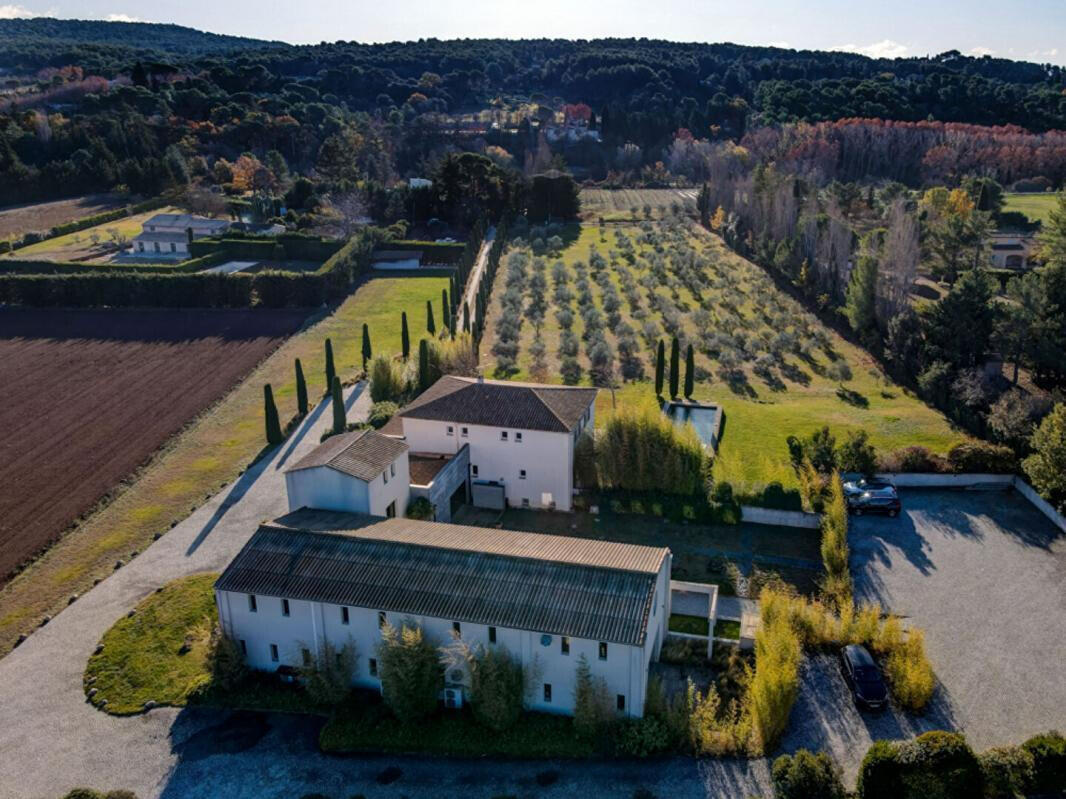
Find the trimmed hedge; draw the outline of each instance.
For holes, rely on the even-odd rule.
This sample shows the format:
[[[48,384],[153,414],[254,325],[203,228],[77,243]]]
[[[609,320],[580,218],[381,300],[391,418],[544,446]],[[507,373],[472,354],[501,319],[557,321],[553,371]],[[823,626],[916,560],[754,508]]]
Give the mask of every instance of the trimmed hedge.
[[[932,731],[923,734],[914,740],[893,744],[883,741],[876,742],[867,753],[860,768],[857,789],[859,799],[972,799],[983,795],[983,775],[979,761],[961,734],[939,731]]]
[[[145,271],[155,274],[170,274],[193,273],[229,260],[224,252],[216,252],[179,263],[156,263],[98,264],[82,262],[59,262],[40,260],[18,259],[0,259],[0,277],[7,274],[18,275],[128,274]]]
[[[404,250],[410,249],[421,251],[425,262],[437,264],[454,264],[460,260],[467,249],[467,245],[462,243],[453,243],[412,240],[393,240],[384,243],[382,247],[387,249]]]

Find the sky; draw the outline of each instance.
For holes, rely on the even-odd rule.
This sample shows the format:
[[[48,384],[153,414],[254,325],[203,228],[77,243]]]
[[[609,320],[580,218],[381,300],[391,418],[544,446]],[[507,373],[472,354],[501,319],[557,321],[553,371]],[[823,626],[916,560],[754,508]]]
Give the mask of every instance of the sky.
[[[886,57],[933,55],[953,48],[968,54],[1066,64],[1066,0],[894,0],[885,3],[866,0],[806,0],[802,3],[785,0],[613,0],[350,0],[184,0],[174,3],[117,0],[29,0],[13,3],[0,0],[0,18],[35,16],[175,23],[214,32],[299,43],[344,40],[367,42],[406,41],[422,38],[554,38],[645,37],[691,42],[728,42],[807,49],[842,50]]]

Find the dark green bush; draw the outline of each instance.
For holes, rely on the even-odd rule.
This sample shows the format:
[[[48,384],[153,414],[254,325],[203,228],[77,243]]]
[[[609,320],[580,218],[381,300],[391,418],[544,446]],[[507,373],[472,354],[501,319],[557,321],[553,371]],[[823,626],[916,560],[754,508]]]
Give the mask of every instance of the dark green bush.
[[[868,750],[861,764],[857,780],[856,792],[859,799],[899,799],[902,795],[902,785],[899,768],[896,762],[896,751],[894,746],[887,741],[880,740],[874,742]]]
[[[971,799],[982,795],[983,777],[980,763],[961,734],[941,731],[930,731],[915,739],[894,744],[878,740],[868,751],[860,768],[857,789],[859,799]]]
[[[103,794],[92,789],[79,787],[73,789],[66,794],[62,799],[103,799]]]
[[[1016,796],[1024,796],[1034,785],[1034,760],[1032,754],[1023,748],[1013,746],[989,749],[978,756],[983,776],[985,795],[989,799],[1012,799]]]
[[[842,799],[846,795],[839,773],[828,755],[822,751],[816,754],[801,748],[793,755],[784,754],[775,760],[772,767],[772,779],[775,799]]]
[[[672,738],[670,730],[660,719],[652,717],[646,717],[641,719],[630,720],[621,724],[617,733],[616,748],[619,754],[630,757],[638,757],[643,758],[666,752],[672,746]]]
[[[943,459],[930,452],[927,448],[920,446],[910,446],[886,454],[881,456],[879,466],[882,471],[893,473],[936,473],[946,471],[947,465]]]
[[[1023,749],[1032,755],[1034,768],[1035,786],[1038,790],[1051,791],[1066,789],[1066,738],[1056,731],[1030,738],[1022,745]]]
[[[1005,446],[976,441],[956,445],[948,453],[947,457],[953,471],[957,473],[979,473],[1012,474],[1018,471],[1018,462],[1013,450]]]
[[[373,403],[368,416],[368,422],[374,429],[381,429],[395,414],[398,410],[398,406],[395,402],[387,401]]]

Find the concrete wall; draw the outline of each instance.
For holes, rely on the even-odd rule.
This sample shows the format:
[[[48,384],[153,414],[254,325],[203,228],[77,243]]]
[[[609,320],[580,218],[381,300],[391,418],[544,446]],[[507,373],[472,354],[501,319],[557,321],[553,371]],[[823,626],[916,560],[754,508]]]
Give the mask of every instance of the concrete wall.
[[[900,488],[958,488],[962,489],[974,487],[1006,488],[1013,485],[1013,475],[981,474],[950,474],[928,473],[886,473],[876,475],[876,479],[885,480]]]
[[[289,472],[285,474],[289,511],[304,507],[369,514],[376,516],[385,516],[390,503],[395,502],[396,515],[401,517],[405,514],[410,498],[409,455],[405,452],[393,462],[390,468],[369,483],[326,466],[316,467]]]
[[[820,515],[801,511],[793,511],[741,505],[742,521],[757,524],[786,526],[809,529],[817,529],[820,525]]]
[[[411,485],[411,498],[422,497],[426,498],[435,508],[434,521],[443,522],[451,522],[451,505],[450,500],[455,491],[467,481],[469,472],[469,446],[464,445],[459,451],[435,477],[431,485],[427,487]]]
[[[573,457],[574,439],[572,434],[525,430],[520,428],[504,428],[403,418],[404,437],[413,452],[456,453],[468,443],[471,475],[477,479],[498,481],[505,486],[505,494],[511,506],[520,507],[526,499],[530,507],[543,508],[553,501],[558,510],[570,510],[573,486]],[[507,440],[500,438],[505,431]]]
[[[282,598],[256,595],[256,611],[252,612],[248,595],[216,591],[220,622],[224,630],[246,653],[246,662],[251,668],[273,672],[279,665],[302,666],[304,649],[315,655],[328,641],[338,648],[351,643],[358,657],[351,683],[364,687],[380,689],[380,680],[371,673],[371,662],[381,638],[377,609],[348,607],[348,624],[343,624],[343,611],[338,605],[289,599],[289,616],[284,616]],[[569,638],[569,654],[563,654],[561,636],[532,631],[497,627],[495,646],[504,647],[534,674],[526,706],[534,710],[572,714],[578,660],[583,654],[594,676],[605,678],[613,704],[619,695],[625,696],[625,716],[642,717],[650,661],[657,657],[665,632],[669,590],[669,558],[658,579],[644,647],[637,647],[608,642],[606,660],[599,659],[599,641]],[[421,626],[428,638],[441,646],[451,641],[453,620],[388,613],[386,619],[391,624],[413,623]],[[460,622],[460,636],[468,645],[491,647],[487,625]],[[468,674],[456,682],[450,668],[445,677],[449,683],[468,685]],[[544,684],[551,685],[551,701],[545,701]],[[278,648],[278,661],[271,660],[271,644]]]
[[[1024,496],[1054,524],[1061,530],[1066,531],[1066,518],[1060,513],[1049,503],[1045,500],[1027,483],[1021,477],[1015,476],[1013,482],[1013,486]]]

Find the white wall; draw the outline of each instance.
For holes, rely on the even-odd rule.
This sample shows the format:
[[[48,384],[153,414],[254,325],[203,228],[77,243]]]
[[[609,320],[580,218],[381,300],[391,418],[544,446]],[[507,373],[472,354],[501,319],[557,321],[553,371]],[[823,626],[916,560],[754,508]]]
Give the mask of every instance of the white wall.
[[[303,507],[368,514],[376,516],[386,516],[386,509],[391,502],[396,501],[396,516],[403,517],[406,511],[410,496],[409,458],[406,450],[392,465],[395,475],[390,468],[387,483],[383,473],[369,483],[326,466],[316,467],[287,472],[285,476],[289,510],[293,511]]]
[[[273,672],[279,665],[302,666],[302,648],[318,653],[326,640],[339,647],[351,642],[358,656],[352,683],[367,688],[380,688],[380,680],[370,674],[370,663],[381,640],[377,609],[349,607],[349,624],[343,624],[341,606],[289,599],[290,616],[283,616],[281,597],[256,596],[257,612],[251,612],[248,595],[222,591],[215,592],[222,628],[239,645],[243,640],[249,667]],[[604,678],[613,704],[619,694],[625,695],[625,715],[642,717],[650,661],[658,657],[657,647],[665,636],[669,591],[669,557],[657,579],[655,608],[649,619],[645,646],[637,647],[607,642],[607,660],[599,660],[599,641],[571,638],[569,655],[561,652],[561,637],[553,634],[547,646],[543,645],[541,632],[497,627],[496,646],[505,648],[533,673],[526,704],[530,709],[568,714],[573,712],[577,662],[584,655],[594,676]],[[409,620],[422,627],[428,638],[440,646],[452,641],[452,620],[388,613],[389,624],[398,625]],[[461,622],[461,638],[470,646],[490,646],[488,626]],[[270,644],[278,645],[279,662],[271,661]],[[551,702],[544,701],[544,683],[552,685]],[[450,683],[451,669],[445,676]]]
[[[526,498],[532,508],[547,508],[543,495],[549,493],[558,510],[571,510],[573,487],[573,455],[576,433],[560,433],[432,421],[403,417],[404,437],[413,452],[455,453],[464,444],[470,444],[471,475],[477,466],[476,479],[503,482],[508,503],[520,508]],[[507,441],[500,439],[501,431],[507,431]],[[592,423],[593,414],[590,408],[588,425]],[[521,432],[521,444],[515,437]],[[453,434],[447,434],[450,425]]]

